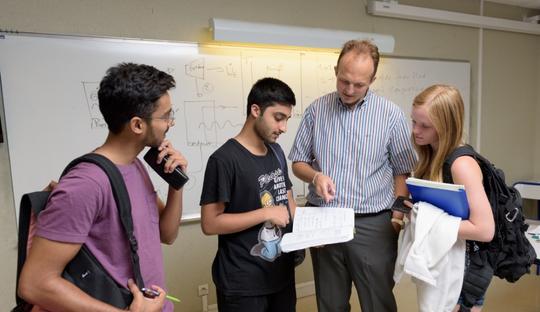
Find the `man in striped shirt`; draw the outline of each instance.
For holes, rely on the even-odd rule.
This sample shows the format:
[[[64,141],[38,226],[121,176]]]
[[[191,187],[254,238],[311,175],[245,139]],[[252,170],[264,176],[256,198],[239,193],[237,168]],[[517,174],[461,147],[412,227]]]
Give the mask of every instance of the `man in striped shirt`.
[[[311,249],[318,307],[319,311],[350,311],[351,282],[355,283],[363,312],[378,311],[397,311],[396,302],[392,291],[394,284],[393,277],[394,265],[397,254],[397,238],[403,222],[401,212],[391,212],[390,207],[395,197],[408,195],[405,179],[413,169],[416,159],[410,139],[410,131],[403,113],[396,105],[370,91],[369,87],[374,80],[379,60],[378,48],[372,42],[351,40],[344,45],[335,68],[337,91],[320,97],[306,109],[289,156],[294,174],[309,184],[308,206],[349,207],[355,210],[355,236],[352,241]]]

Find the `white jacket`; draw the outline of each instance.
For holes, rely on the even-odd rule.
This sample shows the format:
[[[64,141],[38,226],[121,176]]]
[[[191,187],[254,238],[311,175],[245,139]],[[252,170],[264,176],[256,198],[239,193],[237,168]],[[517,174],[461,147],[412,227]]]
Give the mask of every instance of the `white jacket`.
[[[395,266],[394,279],[398,283],[404,272],[412,276],[412,280],[417,286],[418,303],[420,312],[440,312],[451,311],[457,303],[463,282],[465,259],[465,241],[457,238],[460,223],[461,219],[450,215],[429,203],[420,202],[415,204],[411,213],[411,221],[406,225],[402,235]]]

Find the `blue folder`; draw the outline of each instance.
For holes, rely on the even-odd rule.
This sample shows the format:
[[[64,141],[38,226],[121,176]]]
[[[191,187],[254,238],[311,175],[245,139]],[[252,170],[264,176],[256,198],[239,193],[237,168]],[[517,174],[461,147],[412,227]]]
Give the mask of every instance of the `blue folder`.
[[[407,186],[412,198],[413,202],[423,201],[431,204],[443,210],[451,215],[459,217],[465,220],[469,218],[469,207],[465,190],[464,189],[454,190],[428,186],[423,186],[412,184],[407,181]]]

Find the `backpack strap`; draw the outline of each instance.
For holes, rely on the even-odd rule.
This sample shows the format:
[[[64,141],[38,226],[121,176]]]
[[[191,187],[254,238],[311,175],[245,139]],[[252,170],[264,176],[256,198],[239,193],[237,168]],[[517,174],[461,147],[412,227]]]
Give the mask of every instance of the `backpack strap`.
[[[464,156],[471,156],[477,160],[478,154],[470,145],[466,144],[458,147],[448,155],[443,164],[443,182],[448,183],[453,183],[453,180],[451,172],[451,167],[454,161],[458,158]]]
[[[284,152],[280,145],[276,143],[270,143],[272,144],[268,144],[273,153],[277,158],[280,164],[280,166],[285,176],[288,176],[288,169]],[[287,205],[287,211],[288,209],[290,219],[292,220],[293,218],[290,211],[289,205]]]
[[[286,161],[285,155],[280,145],[276,143],[270,143],[268,145],[278,160],[280,165],[280,167],[284,173],[285,176],[288,176],[288,169]],[[292,216],[290,212],[289,206],[287,204],[287,209],[289,213],[289,216],[292,220]]]
[[[134,229],[132,220],[130,199],[122,176],[115,164],[105,157],[99,154],[93,153],[88,153],[70,162],[64,170],[61,176],[63,176],[76,165],[82,162],[89,162],[94,164],[101,168],[108,176],[111,186],[112,191],[123,227],[130,246],[131,259],[135,281],[140,290],[144,287],[144,283],[140,269],[138,253],[137,255],[138,247],[137,240],[134,234]]]
[[[286,173],[288,174],[288,169],[287,167],[285,155],[280,145],[276,143],[270,143],[272,144],[268,144],[273,153],[277,158],[280,164],[281,169]]]
[[[279,144],[275,143],[272,143],[268,145],[274,154],[277,158],[280,164],[281,169],[285,172],[283,173],[288,176],[288,169],[284,152]],[[305,257],[305,249],[300,249],[302,250],[296,250],[294,253],[294,261],[295,267],[299,265],[304,261]],[[287,211],[288,209],[290,219],[293,220],[293,216],[291,214],[289,206],[287,204]]]
[[[23,266],[27,256],[27,248],[30,228],[32,213],[37,216],[45,208],[50,192],[48,191],[40,191],[36,192],[24,194],[21,199],[19,213],[18,236],[18,249],[17,270],[16,289],[18,289],[19,281],[19,277]],[[24,304],[24,300],[16,294],[16,304]]]

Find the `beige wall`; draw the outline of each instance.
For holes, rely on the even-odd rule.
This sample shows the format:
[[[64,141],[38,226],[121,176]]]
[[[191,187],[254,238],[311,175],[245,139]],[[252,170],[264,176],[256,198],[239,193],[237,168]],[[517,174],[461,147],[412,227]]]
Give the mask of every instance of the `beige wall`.
[[[232,0],[163,0],[157,1],[135,0],[47,0],[0,0],[0,29],[44,33],[89,35],[189,41],[207,41],[211,39],[207,29],[209,17],[218,17],[272,23],[390,34],[396,37],[395,55],[404,56],[463,60],[470,61],[472,70],[471,101],[471,142],[475,143],[477,138],[479,42],[477,29],[369,16],[365,12],[365,1],[351,0],[278,0],[272,1]],[[507,172],[509,180],[533,178],[533,172],[540,178],[540,144],[536,143],[540,138],[540,57],[540,36],[492,31],[484,31],[484,38],[481,128],[481,147],[483,152]],[[182,311],[200,311],[200,300],[197,296],[197,285],[210,283],[210,304],[215,303],[214,289],[211,283],[210,265],[217,246],[216,238],[202,236],[199,223],[183,224],[178,241],[172,246],[164,248],[168,284],[171,293],[182,298]],[[16,246],[15,220],[6,143],[0,145],[0,280],[0,307],[4,311],[13,304]],[[480,2],[468,0],[403,0],[399,3],[477,14]],[[524,10],[486,3],[486,14],[507,17],[519,17]],[[312,281],[309,260],[297,269],[297,282]]]
[[[539,119],[537,113],[539,105],[538,97],[539,75],[537,64],[540,58],[538,51],[540,43],[539,37],[527,35],[490,31],[486,31],[484,35],[484,50],[493,52],[484,54],[484,71],[482,121],[482,151],[495,163],[504,168],[510,181],[518,179],[530,179],[534,177],[534,169],[538,164],[538,158],[534,161],[536,143],[539,137],[536,132],[536,125]],[[525,63],[521,60],[530,60]]]

